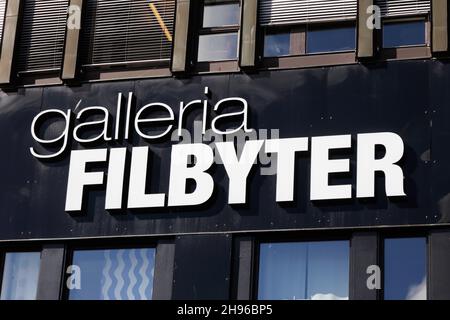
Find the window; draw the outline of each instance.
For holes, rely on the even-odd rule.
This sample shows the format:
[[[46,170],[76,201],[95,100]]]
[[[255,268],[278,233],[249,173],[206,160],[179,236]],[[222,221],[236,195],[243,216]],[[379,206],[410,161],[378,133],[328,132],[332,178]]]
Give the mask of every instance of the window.
[[[270,31],[266,33],[264,41],[264,57],[268,57],[287,56],[295,53],[291,49],[291,33],[288,31],[276,31],[270,32]]]
[[[398,238],[396,239],[385,239],[384,244],[384,298],[387,300],[426,300],[427,294],[427,284],[426,269],[427,261],[426,238]]]
[[[68,3],[68,0],[52,0],[48,1],[30,0],[25,0],[23,6],[23,18],[19,40],[17,63],[17,69],[19,73],[33,71],[57,71],[61,68],[63,55]]]
[[[69,299],[74,300],[148,300],[152,299],[153,289],[153,278],[155,262],[155,249],[151,248],[143,248],[141,249],[122,249],[100,250],[76,250],[73,254],[72,264],[79,271],[79,275],[81,280],[79,289],[75,286],[69,292]]]
[[[239,25],[240,9],[239,3],[226,3],[222,4],[204,5],[203,24],[203,28],[222,26],[234,26]]]
[[[1,294],[1,300],[32,300],[36,299],[38,279],[40,268],[40,252],[9,252],[5,254],[5,258],[2,281]]]
[[[345,51],[354,51],[356,46],[356,34],[355,30],[357,7],[357,0],[336,1],[332,0],[319,0],[315,1],[301,0],[261,0],[259,7],[259,19],[261,26],[265,29],[264,50],[264,57],[275,57]]]
[[[211,61],[232,60],[237,58],[237,33],[221,33],[223,34],[207,35],[201,35],[199,38],[199,44],[198,61]]]
[[[395,1],[377,0],[376,3],[381,9],[381,17],[383,20],[383,48],[394,48],[398,47],[426,45],[427,43],[427,20],[429,16],[431,6],[430,1],[422,0],[399,0]]]
[[[349,241],[327,241],[323,242],[298,242],[276,243],[262,243],[260,249],[258,292],[258,300],[291,300],[302,299],[325,300],[346,300],[349,296]]]
[[[236,60],[238,53],[238,35],[240,16],[240,3],[236,1],[230,2],[213,2],[206,0],[203,7],[203,16],[201,28],[199,34],[197,60],[201,62],[223,61],[230,60]]]
[[[350,51],[355,50],[356,44],[356,34],[355,27],[329,27],[325,28],[313,28],[307,31],[307,42],[306,49],[308,54],[317,53],[331,52],[344,51]]]
[[[424,19],[419,21],[401,22],[385,22],[383,25],[383,48],[389,48],[411,46],[426,45],[426,27]]]
[[[175,0],[87,0],[86,14],[82,37],[82,46],[85,53],[83,65],[107,65],[116,63],[159,62],[169,61],[171,54],[175,8]]]

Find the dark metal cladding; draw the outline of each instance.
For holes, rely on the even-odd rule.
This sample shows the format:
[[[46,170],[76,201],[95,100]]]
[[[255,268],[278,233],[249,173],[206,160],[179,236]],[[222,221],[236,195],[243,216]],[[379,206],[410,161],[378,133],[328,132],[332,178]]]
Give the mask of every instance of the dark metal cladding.
[[[196,76],[189,79],[164,78],[134,81],[87,84],[77,87],[52,87],[23,89],[15,93],[2,93],[0,100],[0,182],[0,240],[14,239],[68,238],[128,235],[147,235],[231,231],[316,228],[340,228],[365,226],[443,224],[450,222],[450,154],[448,142],[450,138],[450,65],[439,61],[404,61],[365,66],[361,65],[243,74]],[[228,179],[222,165],[214,166],[215,194],[209,202],[199,207],[157,209],[137,211],[108,212],[104,210],[105,190],[92,190],[84,200],[88,202],[87,211],[77,214],[69,214],[64,211],[69,161],[69,153],[60,161],[42,162],[30,155],[29,148],[34,145],[30,132],[31,121],[36,114],[46,108],[73,109],[81,98],[81,107],[99,105],[108,107],[114,117],[118,93],[135,92],[137,107],[152,102],[164,102],[171,106],[177,115],[180,102],[204,98],[203,92],[206,85],[211,90],[211,104],[225,97],[239,96],[247,99],[251,113],[251,127],[257,129],[279,129],[281,138],[350,134],[391,131],[400,135],[405,143],[405,154],[402,165],[406,176],[405,189],[408,197],[404,199],[387,199],[384,194],[384,177],[378,177],[376,187],[377,197],[372,200],[362,200],[311,202],[309,198],[309,176],[310,158],[308,153],[299,155],[295,175],[296,180],[295,203],[282,206],[275,201],[276,176],[261,176],[257,170],[248,180],[249,198],[246,206],[231,206],[227,204]],[[151,192],[168,192],[171,141],[149,144],[134,137],[124,145],[149,145],[151,149]],[[355,183],[356,154],[354,141],[352,150],[341,155],[351,157],[352,176],[332,179],[332,183]],[[118,143],[111,143],[109,147],[118,147]],[[80,147],[72,143],[71,149]]]

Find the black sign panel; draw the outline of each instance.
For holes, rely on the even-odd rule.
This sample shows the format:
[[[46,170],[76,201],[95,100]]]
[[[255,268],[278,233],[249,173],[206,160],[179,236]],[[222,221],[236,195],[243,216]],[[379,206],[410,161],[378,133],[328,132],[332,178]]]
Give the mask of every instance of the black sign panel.
[[[0,171],[0,239],[61,238],[130,235],[152,235],[207,232],[289,229],[336,228],[393,225],[444,224],[450,222],[450,153],[447,148],[450,135],[450,94],[447,89],[450,84],[450,66],[444,63],[433,61],[408,61],[372,66],[354,65],[315,69],[263,72],[255,74],[230,74],[197,76],[187,79],[171,78],[89,84],[78,87],[53,87],[22,89],[14,93],[2,93],[0,100]],[[55,160],[41,161],[31,155],[29,148],[37,145],[30,133],[31,121],[40,112],[46,109],[73,110],[77,107],[104,106],[115,117],[118,93],[126,94],[133,92],[137,109],[151,102],[161,102],[171,106],[177,117],[180,103],[204,98],[205,87],[209,88],[209,102],[212,106],[219,100],[230,97],[241,97],[248,101],[250,112],[249,126],[257,130],[268,129],[268,139],[278,128],[279,138],[306,137],[352,134],[354,141],[359,133],[393,132],[401,136],[405,144],[405,152],[401,163],[405,176],[406,197],[388,198],[385,193],[384,175],[376,176],[376,198],[327,201],[310,201],[310,152],[298,153],[295,171],[295,202],[282,204],[276,202],[276,175],[261,175],[261,166],[256,166],[249,177],[247,203],[243,205],[228,205],[228,177],[222,165],[215,165],[212,173],[215,185],[214,194],[208,202],[200,206],[162,208],[158,209],[105,211],[105,186],[90,189],[85,197],[86,209],[78,213],[65,213],[66,193],[70,152]],[[168,193],[171,147],[174,143],[167,139],[148,143],[135,134],[127,141],[114,141],[106,145],[81,146],[71,140],[69,149],[149,146],[151,151],[148,169],[148,193]],[[351,174],[330,177],[333,184],[352,184],[354,195],[356,180],[356,141],[351,149],[331,155],[338,158],[351,158]],[[194,120],[202,119],[200,111],[190,113],[185,125],[192,133]],[[48,124],[45,135],[59,135],[61,124],[56,122]],[[107,171],[107,164],[100,165],[95,170]]]

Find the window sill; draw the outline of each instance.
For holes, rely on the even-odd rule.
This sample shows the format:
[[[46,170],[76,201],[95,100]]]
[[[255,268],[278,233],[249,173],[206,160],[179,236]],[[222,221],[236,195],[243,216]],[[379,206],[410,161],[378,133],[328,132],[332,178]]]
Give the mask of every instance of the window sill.
[[[47,86],[56,85],[60,85],[63,83],[60,77],[60,71],[58,68],[57,70],[45,71],[40,71],[20,72],[17,77],[16,86],[21,87]]]
[[[171,76],[170,67],[169,69],[170,63],[168,60],[155,60],[151,61],[142,61],[106,64],[88,65],[82,66],[80,77],[82,82],[83,81],[91,82],[131,79],[158,77],[164,77]]]
[[[166,67],[167,68],[145,68],[132,70],[128,70],[124,68],[123,70],[118,69],[106,70],[88,70],[84,71],[82,77],[82,81],[93,82],[102,81],[123,80],[145,78],[149,78],[166,77],[171,76],[170,68]]]
[[[264,58],[263,63],[263,69],[271,70],[276,69],[283,69],[304,68],[326,66],[353,64],[357,63],[356,58],[355,52],[345,52],[322,54],[318,54],[295,56],[290,56],[270,58]]]
[[[194,74],[213,73],[219,73],[236,72],[240,71],[239,68],[237,60],[230,60],[226,61],[204,62],[198,62],[194,70],[193,71]]]
[[[420,59],[432,58],[431,48],[428,46],[413,46],[411,47],[387,48],[382,50],[381,55],[381,60],[391,61],[392,60],[397,60]]]

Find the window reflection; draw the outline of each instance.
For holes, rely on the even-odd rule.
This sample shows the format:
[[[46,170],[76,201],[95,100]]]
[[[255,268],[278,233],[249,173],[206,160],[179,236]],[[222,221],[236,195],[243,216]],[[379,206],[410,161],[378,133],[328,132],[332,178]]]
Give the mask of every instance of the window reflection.
[[[203,22],[203,28],[214,27],[218,27],[238,25],[239,23],[240,11],[240,7],[239,3],[233,3],[229,4],[223,4],[205,5],[204,9]]]
[[[350,51],[355,50],[356,46],[356,34],[355,27],[340,27],[338,28],[319,28],[307,30],[307,38],[306,49],[307,53],[320,53],[342,51]]]
[[[286,56],[290,54],[290,32],[280,32],[276,33],[270,33],[266,34],[265,38],[264,47],[264,56],[269,57]]]
[[[232,60],[237,59],[237,33],[224,33],[220,34],[201,35],[199,38],[198,61],[211,61]]]
[[[404,238],[402,239],[386,239],[384,243],[384,268],[385,272],[384,285],[384,296],[386,300],[426,300],[427,294],[426,261],[426,238]]]
[[[1,300],[32,300],[36,299],[37,290],[40,265],[40,252],[10,252],[5,254],[5,258],[1,292]]]
[[[308,242],[274,243],[261,244],[260,253],[258,292],[258,300],[296,300],[301,299],[324,300],[341,300],[348,299],[349,283],[349,241],[329,241],[327,242]]]
[[[383,48],[390,48],[406,46],[423,45],[426,43],[425,36],[425,21],[424,20],[420,21],[405,22],[387,23],[383,24]]]
[[[81,289],[73,289],[69,291],[69,299],[74,300],[148,300],[152,299],[153,287],[153,280],[155,260],[155,249],[126,249],[104,250],[81,250],[73,252],[73,259],[72,264],[79,268],[81,281]]]

